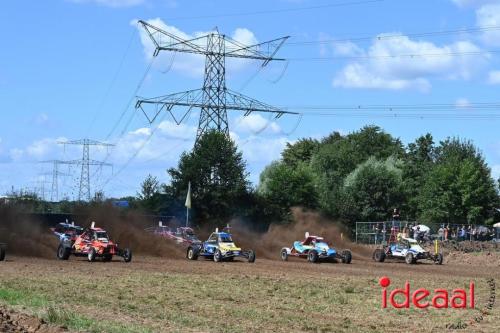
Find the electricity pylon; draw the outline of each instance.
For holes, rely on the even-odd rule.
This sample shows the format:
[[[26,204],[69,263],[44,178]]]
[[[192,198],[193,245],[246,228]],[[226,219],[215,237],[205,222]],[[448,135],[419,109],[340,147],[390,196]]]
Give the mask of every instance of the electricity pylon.
[[[89,139],[82,139],[80,140],[57,142],[64,145],[79,145],[83,146],[83,155],[81,160],[63,161],[59,162],[62,164],[68,164],[77,165],[81,166],[81,173],[79,183],[79,191],[78,200],[81,201],[85,199],[89,202],[91,197],[90,184],[90,166],[108,166],[112,167],[112,164],[94,160],[90,159],[90,146],[99,146],[108,148],[114,146],[113,144],[105,143]]]
[[[284,37],[253,45],[245,45],[225,35],[221,35],[217,30],[207,35],[186,40],[152,25],[140,19],[140,22],[155,46],[154,58],[158,55],[160,51],[167,51],[199,54],[205,56],[205,68],[203,88],[147,99],[139,99],[136,104],[136,109],[141,109],[151,124],[162,110],[169,112],[176,124],[180,124],[190,110],[195,107],[201,109],[197,132],[196,141],[206,132],[213,129],[223,133],[229,136],[227,110],[243,111],[245,117],[254,112],[275,113],[277,119],[284,114],[298,114],[293,112],[288,112],[227,89],[225,79],[226,73],[225,58],[236,58],[250,59],[262,61],[262,68],[272,61],[284,59],[274,57],[282,45],[289,37]],[[174,106],[181,106],[190,108],[181,119],[177,119],[172,111]],[[154,105],[156,111],[153,117],[149,117],[143,106],[148,104]]]
[[[56,160],[51,160],[47,161],[43,161],[39,163],[51,163],[53,164],[53,168],[52,173],[47,173],[47,175],[52,175],[51,197],[51,202],[55,202],[59,201],[59,191],[58,193],[59,185],[59,176],[70,176],[70,174],[61,172],[59,169],[60,164],[65,164],[66,161]]]

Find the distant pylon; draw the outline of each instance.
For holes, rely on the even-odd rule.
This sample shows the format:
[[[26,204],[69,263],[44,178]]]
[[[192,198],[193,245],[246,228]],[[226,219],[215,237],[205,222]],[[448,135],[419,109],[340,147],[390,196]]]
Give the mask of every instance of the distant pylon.
[[[94,160],[90,160],[90,146],[100,146],[110,148],[108,147],[114,146],[113,144],[105,143],[89,139],[83,139],[77,140],[60,142],[58,143],[65,145],[69,144],[72,145],[79,145],[83,146],[83,154],[81,160],[66,161],[62,161],[61,164],[75,164],[81,166],[81,172],[79,182],[79,189],[78,200],[80,201],[85,200],[90,201],[91,197],[90,176],[90,166],[108,166],[112,167],[112,164]]]
[[[69,174],[61,172],[59,169],[59,165],[62,164],[66,164],[66,161],[56,160],[52,160],[48,161],[43,161],[40,163],[52,163],[53,167],[51,175],[52,175],[51,196],[50,195],[51,202],[55,202],[59,201],[59,176],[69,176]],[[51,174],[46,174],[49,175]]]

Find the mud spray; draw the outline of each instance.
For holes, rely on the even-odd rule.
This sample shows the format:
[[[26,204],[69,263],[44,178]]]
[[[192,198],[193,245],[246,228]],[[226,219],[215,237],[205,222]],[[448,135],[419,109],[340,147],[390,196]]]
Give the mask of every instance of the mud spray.
[[[95,226],[105,229],[112,240],[117,242],[119,246],[123,248],[127,247],[131,249],[134,254],[140,254],[179,259],[185,257],[185,252],[183,248],[179,246],[174,242],[148,232],[143,229],[153,226],[150,219],[147,219],[136,212],[129,212],[124,214],[117,208],[110,206],[98,207],[82,207],[75,210],[78,216],[88,216],[76,224],[86,227],[91,225],[92,221],[96,221]]]
[[[138,214],[133,212],[124,214],[116,208],[111,207],[80,207],[75,210],[75,215],[81,218],[75,218],[75,224],[88,228],[94,220],[97,226],[106,230],[112,240],[117,242],[121,248],[129,247],[135,254],[140,254],[173,258],[181,258],[185,256],[185,251],[173,242],[147,232],[143,229],[151,226],[151,222]],[[57,237],[52,234],[47,225],[38,220],[34,217],[23,214],[16,208],[5,206],[0,208],[0,242],[7,243],[8,249],[8,254],[37,257],[56,258],[56,251],[59,243]]]
[[[50,234],[43,224],[32,217],[21,213],[18,209],[6,206],[0,207],[0,242],[7,243],[7,253],[9,254],[50,258],[54,258],[58,244],[57,238]]]
[[[306,231],[313,235],[321,236],[337,250],[350,249],[355,259],[371,259],[372,250],[364,246],[353,243],[347,237],[348,231],[339,223],[327,219],[317,212],[307,211],[300,208],[292,208],[293,222],[285,225],[281,224],[272,224],[267,233],[261,234],[253,232],[243,223],[238,220],[233,220],[231,224],[233,236],[236,243],[244,248],[251,248],[256,250],[257,256],[272,259],[280,259],[280,250],[284,247],[290,247],[295,240],[303,240]]]

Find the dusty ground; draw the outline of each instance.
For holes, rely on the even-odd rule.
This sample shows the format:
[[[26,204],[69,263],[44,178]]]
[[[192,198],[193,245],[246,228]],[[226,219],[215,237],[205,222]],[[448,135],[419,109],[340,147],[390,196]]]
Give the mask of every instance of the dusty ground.
[[[19,313],[29,313],[42,318],[47,322],[65,326],[75,331],[106,332],[338,332],[438,332],[453,331],[446,328],[446,324],[469,323],[483,311],[491,292],[485,280],[493,277],[499,286],[500,268],[495,261],[476,261],[466,264],[454,257],[443,266],[428,264],[408,265],[398,262],[375,263],[370,258],[359,258],[350,265],[340,264],[311,264],[298,259],[287,262],[258,258],[254,265],[245,262],[219,263],[202,260],[194,261],[136,256],[131,264],[126,264],[119,260],[109,263],[89,263],[82,259],[73,258],[66,262],[47,259],[8,256],[7,261],[0,263],[0,303]],[[389,276],[392,281],[390,288],[403,286],[405,280],[410,280],[413,289],[424,287],[432,290],[436,288],[454,289],[468,286],[470,279],[476,282],[476,310],[434,309],[423,310],[409,309],[381,309],[381,288],[377,283],[381,276]],[[482,315],[483,319],[459,332],[495,332],[500,320],[500,308],[498,302],[492,310]]]

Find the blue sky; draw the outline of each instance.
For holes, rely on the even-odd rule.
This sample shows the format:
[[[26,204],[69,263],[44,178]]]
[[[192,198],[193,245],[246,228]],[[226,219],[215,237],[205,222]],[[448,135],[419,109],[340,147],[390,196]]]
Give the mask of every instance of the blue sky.
[[[246,157],[252,181],[256,183],[263,167],[278,157],[285,144],[301,137],[321,137],[335,130],[347,133],[369,124],[375,124],[407,143],[430,131],[438,141],[450,136],[471,139],[483,152],[496,178],[500,175],[500,141],[498,130],[500,119],[481,116],[499,111],[479,109],[475,103],[499,102],[500,74],[500,20],[500,0],[387,0],[381,1],[327,0],[259,0],[249,2],[224,0],[51,0],[43,1],[11,0],[0,4],[0,114],[0,193],[22,188],[45,187],[47,198],[50,194],[52,165],[35,162],[54,159],[78,159],[82,155],[78,147],[57,145],[57,141],[87,137],[118,144],[108,153],[103,149],[91,150],[92,158],[114,163],[113,173],[108,168],[92,170],[92,190],[102,188],[107,196],[135,194],[139,183],[149,173],[168,183],[166,169],[176,165],[181,152],[192,147],[199,113],[193,112],[187,122],[177,126],[166,116],[150,126],[142,114],[127,106],[151,59],[151,49],[143,33],[134,22],[141,18],[187,37],[210,31],[216,26],[222,32],[244,42],[263,41],[283,36],[292,36],[278,54],[290,60],[288,64],[274,63],[260,71],[257,63],[231,60],[228,64],[227,86],[271,105],[292,107],[305,114],[296,130],[297,117],[286,117],[276,120],[256,114],[243,119],[239,113],[230,112],[230,131]],[[201,88],[203,59],[179,54],[175,56],[166,53],[155,59],[137,95],[148,97]],[[297,106],[375,105],[398,105],[446,104],[452,107],[440,113],[452,113],[437,119],[429,110],[367,111],[360,116],[354,115],[359,111],[342,112],[342,116],[321,117],[309,115],[311,111]],[[78,167],[60,167],[71,176],[60,177],[59,196],[77,196]],[[466,30],[459,33],[427,34],[421,33]],[[405,113],[423,116],[405,118]],[[396,112],[400,117],[385,117]]]

